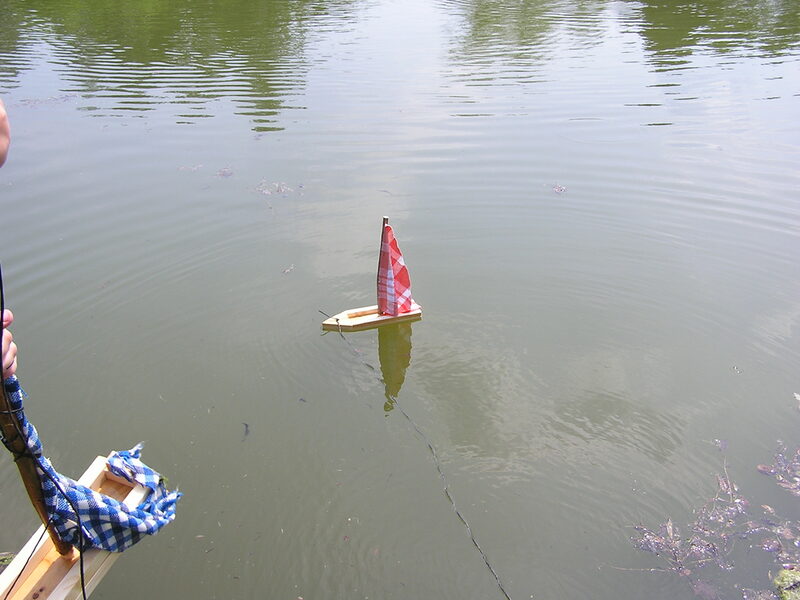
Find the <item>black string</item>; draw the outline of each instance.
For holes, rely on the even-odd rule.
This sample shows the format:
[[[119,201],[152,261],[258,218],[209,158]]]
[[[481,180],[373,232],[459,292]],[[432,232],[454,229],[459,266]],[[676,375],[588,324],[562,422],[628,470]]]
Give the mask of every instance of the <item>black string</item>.
[[[455,513],[466,529],[473,544],[481,556],[486,566],[494,578],[496,583],[506,600],[511,600],[510,596],[506,590],[497,572],[490,562],[486,554],[478,542],[468,522],[456,504],[449,488],[449,484],[436,451],[430,439],[399,403],[396,396],[390,395],[389,397],[393,404],[394,408],[397,408],[428,447],[434,463],[443,485],[443,492],[450,503]],[[375,373],[376,369],[364,359],[361,351],[356,348],[344,334],[338,319],[336,319],[339,334],[363,365]],[[330,316],[319,309],[320,313],[329,318]]]
[[[81,518],[76,506],[53,476],[45,470],[39,458],[32,453],[28,446],[28,439],[20,429],[18,421],[14,419],[13,421],[16,435],[25,442],[26,451],[20,454],[13,452],[15,462],[24,456],[33,460],[39,466],[39,471],[45,475],[56,488],[70,506],[76,516],[79,539],[78,541],[80,580],[83,600],[87,600],[88,597],[85,586],[84,556],[85,540]],[[4,329],[2,318],[5,309],[2,270],[2,266],[0,264],[0,337]],[[4,379],[0,376],[0,385],[6,406],[10,408],[10,402],[6,394]],[[5,599],[7,600],[22,572],[22,570],[6,594]],[[38,541],[25,563],[25,567],[31,559],[39,543]],[[4,413],[4,414],[17,413],[23,411],[21,407]],[[45,533],[52,522],[52,516],[45,525]],[[6,440],[3,440],[6,445]]]

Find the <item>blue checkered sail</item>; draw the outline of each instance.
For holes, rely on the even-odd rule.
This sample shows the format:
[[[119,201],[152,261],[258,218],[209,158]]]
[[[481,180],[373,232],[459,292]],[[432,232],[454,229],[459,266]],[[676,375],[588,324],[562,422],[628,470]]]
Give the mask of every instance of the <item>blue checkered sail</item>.
[[[175,518],[176,503],[181,496],[180,492],[167,492],[159,474],[140,461],[141,443],[130,450],[114,453],[108,462],[109,469],[115,474],[133,483],[138,483],[150,489],[150,494],[144,502],[136,507],[130,507],[114,499],[94,491],[56,472],[47,458],[43,456],[41,443],[35,428],[26,418],[23,411],[23,392],[16,377],[12,376],[3,382],[13,410],[17,416],[29,450],[36,459],[46,510],[60,539],[79,548],[83,537],[83,548],[92,547],[114,552],[121,552],[138,542],[143,536],[154,534]]]

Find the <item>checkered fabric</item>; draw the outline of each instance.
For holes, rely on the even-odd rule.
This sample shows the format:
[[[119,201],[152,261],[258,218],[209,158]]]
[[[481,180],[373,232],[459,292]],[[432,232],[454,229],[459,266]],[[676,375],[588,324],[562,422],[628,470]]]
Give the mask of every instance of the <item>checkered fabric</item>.
[[[378,309],[381,314],[396,316],[410,311],[417,307],[411,295],[410,278],[409,274],[392,229],[387,223],[383,228],[379,261],[377,287]]]
[[[77,547],[81,545],[78,522],[73,506],[77,509],[83,533],[84,547],[93,547],[115,552],[122,552],[137,542],[145,535],[152,535],[175,518],[176,503],[182,494],[176,492],[167,492],[159,475],[139,460],[141,443],[129,451],[116,452],[109,460],[109,467],[115,474],[148,487],[152,491],[145,501],[137,507],[132,508],[114,499],[96,492],[56,472],[49,461],[42,455],[42,446],[35,428],[26,418],[22,410],[24,393],[16,377],[12,376],[4,381],[11,404],[18,417],[30,451],[37,459],[45,504],[58,536],[64,541]]]

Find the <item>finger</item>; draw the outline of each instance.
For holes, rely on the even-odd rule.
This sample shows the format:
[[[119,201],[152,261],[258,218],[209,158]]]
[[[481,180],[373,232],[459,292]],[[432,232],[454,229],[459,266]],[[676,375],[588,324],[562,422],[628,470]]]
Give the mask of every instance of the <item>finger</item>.
[[[17,365],[17,348],[15,343],[10,342],[7,347],[5,343],[3,344],[4,348],[3,357],[3,371],[2,376],[4,380],[15,373]]]
[[[2,379],[6,379],[15,374],[17,367],[17,359],[15,358],[8,368],[3,368]]]
[[[4,328],[9,326],[13,323],[14,317],[12,311],[8,309],[4,309],[2,317],[2,323]]]
[[[13,336],[11,332],[7,330],[2,330],[2,344],[0,349],[2,350],[2,366],[4,373],[11,365],[16,358],[17,350],[16,344],[13,341]]]
[[[16,356],[8,366],[3,368],[2,376],[4,380],[11,376],[15,374],[17,367],[17,361]]]

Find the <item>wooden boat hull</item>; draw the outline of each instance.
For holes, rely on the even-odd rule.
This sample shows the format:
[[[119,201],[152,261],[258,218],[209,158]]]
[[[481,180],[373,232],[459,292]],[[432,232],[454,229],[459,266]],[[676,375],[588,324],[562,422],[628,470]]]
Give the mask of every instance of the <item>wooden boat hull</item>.
[[[35,598],[39,600],[76,600],[82,597],[80,574],[80,553],[76,549],[64,556],[60,555],[47,535],[42,535],[45,527],[40,527],[0,576],[0,597],[15,600]],[[121,501],[130,506],[137,506],[149,495],[149,490],[139,484],[134,485],[108,471],[106,467],[107,457],[98,456],[78,481],[85,486]],[[86,592],[90,594],[120,555],[97,549],[89,549],[84,552],[84,571]]]
[[[422,319],[422,308],[416,305],[408,312],[395,316],[379,314],[377,305],[365,307],[346,310],[323,321],[322,328],[328,331],[356,331],[369,329],[393,323],[414,321]]]

